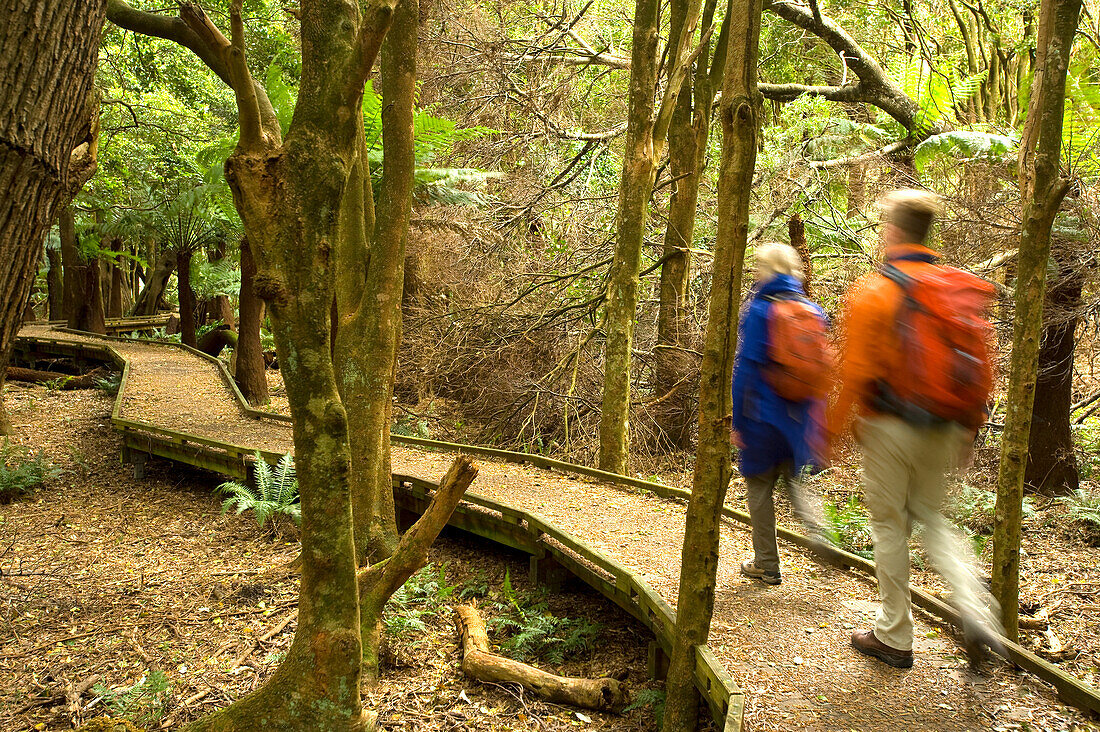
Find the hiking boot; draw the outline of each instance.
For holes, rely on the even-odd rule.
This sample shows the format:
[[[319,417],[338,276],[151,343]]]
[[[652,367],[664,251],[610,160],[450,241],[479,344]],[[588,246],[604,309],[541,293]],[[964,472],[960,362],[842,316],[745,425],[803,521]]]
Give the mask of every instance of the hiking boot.
[[[757,579],[769,585],[777,585],[781,584],[781,574],[777,571],[769,571],[758,568],[752,560],[746,560],[741,565],[741,574],[747,577]]]
[[[879,641],[872,630],[854,632],[851,637],[851,645],[859,652],[877,659],[895,668],[907,669],[913,667],[913,654],[911,650],[901,650],[895,649]]]
[[[967,656],[972,670],[978,670],[986,659],[991,660],[990,652],[1007,659],[1008,653],[999,635],[977,619],[971,616],[963,615],[961,620],[964,650]]]

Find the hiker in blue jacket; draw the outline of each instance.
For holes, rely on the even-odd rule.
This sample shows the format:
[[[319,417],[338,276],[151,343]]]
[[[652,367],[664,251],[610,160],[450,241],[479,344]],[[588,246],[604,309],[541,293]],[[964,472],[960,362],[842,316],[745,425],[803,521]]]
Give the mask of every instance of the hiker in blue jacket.
[[[754,558],[741,564],[742,574],[771,585],[781,584],[781,577],[777,545],[773,490],[780,479],[784,481],[795,512],[812,536],[822,536],[821,503],[803,489],[801,477],[812,468],[823,438],[824,401],[816,398],[795,403],[779,396],[765,378],[764,369],[770,364],[768,323],[771,306],[779,299],[805,298],[801,258],[796,250],[786,244],[762,244],[756,251],[756,281],[741,320],[732,387],[733,404],[731,442],[739,448],[739,469],[746,482],[748,508],[752,522]],[[814,305],[824,322],[825,313]]]

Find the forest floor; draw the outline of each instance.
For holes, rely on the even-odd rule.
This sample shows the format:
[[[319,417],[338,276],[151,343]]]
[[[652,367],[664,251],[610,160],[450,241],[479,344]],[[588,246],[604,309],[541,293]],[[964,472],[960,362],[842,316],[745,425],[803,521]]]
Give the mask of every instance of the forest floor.
[[[9,383],[6,393],[19,443],[32,447],[65,472],[28,500],[0,507],[0,731],[63,729],[103,714],[125,716],[152,729],[173,727],[219,707],[255,688],[279,662],[293,635],[298,576],[281,569],[297,556],[297,543],[259,530],[249,515],[221,514],[221,500],[213,491],[220,477],[154,460],[141,482],[119,460],[119,441],[110,427],[111,398],[98,391],[55,391]],[[549,595],[529,585],[527,557],[457,536],[442,538],[432,549],[429,567],[412,579],[387,613],[383,679],[366,697],[386,730],[655,730],[656,685],[646,678],[647,629],[583,585]],[[633,691],[638,707],[619,716],[546,704],[510,688],[480,684],[463,677],[451,605],[474,600],[479,604],[493,641],[509,645],[540,667],[563,674],[620,677]]]

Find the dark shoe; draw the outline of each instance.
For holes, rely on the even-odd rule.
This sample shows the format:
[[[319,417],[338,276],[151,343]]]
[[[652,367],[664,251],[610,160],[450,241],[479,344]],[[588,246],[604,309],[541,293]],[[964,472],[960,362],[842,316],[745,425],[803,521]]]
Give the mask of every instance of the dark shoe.
[[[781,584],[781,574],[777,571],[773,572],[764,570],[756,567],[753,561],[749,560],[741,563],[741,574],[747,577],[757,579],[769,585],[777,585]]]
[[[964,615],[962,621],[963,644],[971,669],[978,670],[989,657],[989,651],[1006,659],[1008,659],[1008,653],[999,635],[974,618]]]
[[[877,659],[892,667],[905,669],[913,667],[913,654],[911,650],[905,651],[892,648],[879,641],[872,630],[854,632],[851,637],[851,645],[859,652]]]

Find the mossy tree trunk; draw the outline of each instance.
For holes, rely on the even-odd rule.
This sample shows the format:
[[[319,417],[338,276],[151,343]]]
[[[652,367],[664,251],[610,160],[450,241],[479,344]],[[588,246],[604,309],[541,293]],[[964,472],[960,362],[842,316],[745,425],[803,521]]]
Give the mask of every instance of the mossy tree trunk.
[[[998,476],[992,570],[993,593],[1001,605],[1006,633],[1014,641],[1018,636],[1019,560],[1023,491],[1037,373],[1047,266],[1050,253],[1050,234],[1054,219],[1068,188],[1068,181],[1060,176],[1059,167],[1067,68],[1082,5],[1081,0],[1042,0],[1040,11],[1035,64],[1027,118],[1020,143],[1019,168],[1023,217],[1016,276],[1015,313],[1012,350],[1007,397],[1007,411]]]
[[[116,257],[110,267],[110,276],[106,309],[106,316],[112,318],[121,318],[124,312],[124,297],[126,290],[124,286],[124,260]],[[110,241],[111,251],[117,254],[123,252],[123,239],[114,236]]]
[[[21,324],[48,228],[95,170],[98,135],[98,99],[93,86],[106,0],[58,0],[46,4],[32,0],[0,0],[0,393],[14,338]],[[0,396],[0,433],[9,434],[11,429],[4,403]]]
[[[667,696],[663,729],[669,732],[687,732],[696,729],[698,700],[694,685],[695,647],[707,643],[714,603],[721,510],[732,473],[729,440],[732,399],[730,391],[745,250],[747,245],[750,193],[756,158],[758,134],[757,67],[761,12],[761,0],[731,4],[728,56],[719,114],[723,131],[723,146],[718,183],[718,228],[700,390],[698,445],[691,498],[687,509],[674,638],[666,684]]]
[[[104,304],[102,295],[100,262],[97,257],[89,261],[82,258],[78,244],[74,213],[71,207],[64,210],[59,218],[59,230],[64,266],[65,306],[67,327],[86,332],[102,334],[106,333]]]
[[[631,352],[638,297],[641,250],[646,230],[648,202],[651,196],[657,164],[662,154],[670,123],[686,74],[686,51],[695,32],[700,6],[698,0],[686,0],[681,33],[667,53],[669,74],[667,90],[659,107],[654,103],[658,74],[658,27],[661,4],[656,0],[636,0],[634,20],[628,102],[629,107],[616,219],[616,244],[607,284],[607,297],[603,321],[606,340],[604,359],[604,377],[600,424],[599,468],[625,475],[629,451],[629,418],[631,395]]]
[[[359,163],[362,210],[370,200],[360,108],[364,85],[394,14],[394,2],[345,3],[338,0],[307,0],[301,6],[302,76],[296,108],[285,141],[264,90],[254,82],[246,63],[240,0],[231,3],[231,40],[227,39],[195,4],[183,3],[178,19],[139,12],[119,0],[110,0],[110,19],[131,30],[172,39],[191,49],[235,91],[241,132],[238,147],[226,163],[226,173],[258,267],[254,288],[267,304],[294,424],[294,446],[302,504],[302,572],[297,633],[284,661],[260,689],[190,727],[197,730],[363,730],[367,724],[360,697],[361,667],[375,665],[378,636],[361,632],[363,627],[374,629],[387,598],[425,561],[426,549],[447,520],[473,475],[467,461],[456,461],[456,469],[469,479],[449,479],[436,493],[424,516],[400,541],[392,557],[358,573],[353,524],[351,439],[334,361],[333,312],[340,312],[338,272],[367,265],[366,259],[344,259],[356,246],[346,240],[349,220],[344,208]],[[361,365],[345,360],[343,373]],[[357,358],[374,345],[362,343]],[[362,299],[363,306],[374,298],[368,291]]]
[[[261,326],[263,317],[264,303],[256,293],[254,284],[256,268],[248,238],[242,236],[240,248],[241,282],[239,296],[238,340],[235,353],[235,365],[234,378],[246,400],[253,406],[265,405],[270,399],[261,339]]]
[[[59,320],[64,319],[64,283],[62,269],[63,271],[60,248],[47,248],[46,253],[49,268],[47,274],[48,312],[48,320]]]

